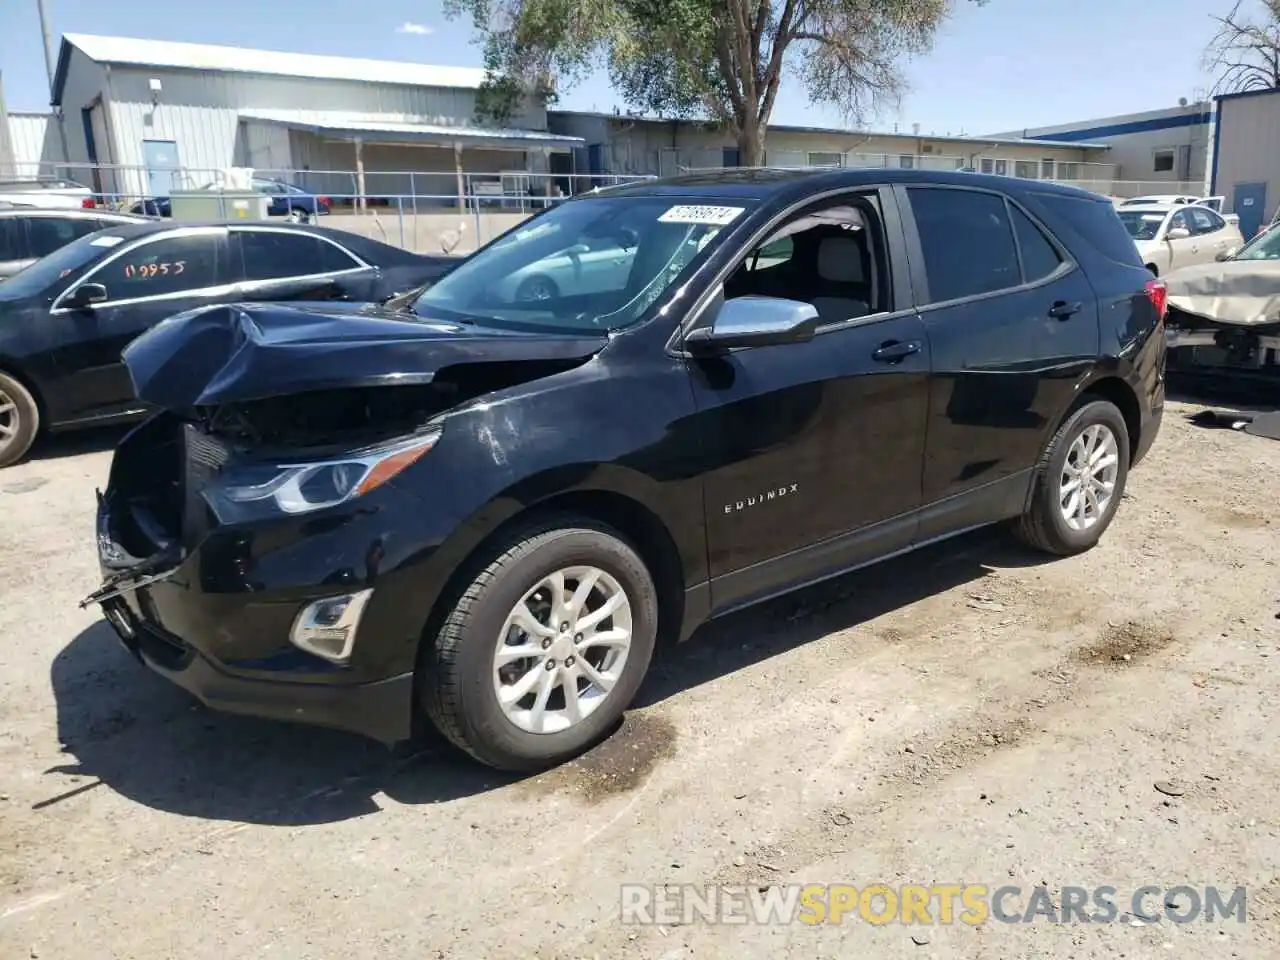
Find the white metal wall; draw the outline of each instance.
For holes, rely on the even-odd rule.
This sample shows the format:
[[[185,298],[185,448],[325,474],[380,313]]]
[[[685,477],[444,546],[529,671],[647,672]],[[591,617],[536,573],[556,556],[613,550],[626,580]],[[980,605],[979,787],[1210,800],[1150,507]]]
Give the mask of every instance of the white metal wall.
[[[1226,210],[1239,213],[1234,207],[1234,194],[1236,185],[1250,183],[1266,183],[1266,192],[1264,221],[1272,215],[1280,202],[1280,92],[1269,92],[1222,100],[1218,105],[1217,161],[1215,191],[1226,197]]]
[[[115,66],[103,69],[73,47],[64,98],[72,160],[88,161],[79,111],[101,94],[106,105],[111,157],[103,144],[98,144],[99,161],[136,169],[123,172],[117,191],[139,195],[146,193],[143,140],[175,141],[179,160],[188,180],[206,182],[218,171],[234,164],[286,170],[306,165],[321,170],[320,157],[304,159],[294,155],[288,132],[262,124],[240,124],[239,111],[322,111],[358,116],[366,121],[474,125],[475,90],[455,88],[432,88],[350,81]],[[531,104],[511,125],[545,130],[545,110]],[[163,89],[153,98],[148,81],[158,79]],[[350,169],[350,159],[340,167],[328,169]]]
[[[29,113],[8,113],[9,144],[12,155],[12,169],[0,171],[0,175],[19,177],[34,177],[47,169],[47,165],[59,159],[56,129],[49,115]]]

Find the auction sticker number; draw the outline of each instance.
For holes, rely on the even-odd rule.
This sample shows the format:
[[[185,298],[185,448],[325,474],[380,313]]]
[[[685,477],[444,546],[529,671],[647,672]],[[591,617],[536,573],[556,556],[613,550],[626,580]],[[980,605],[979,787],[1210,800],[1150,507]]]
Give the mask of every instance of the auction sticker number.
[[[126,264],[124,268],[124,279],[150,279],[158,276],[179,275],[185,271],[185,261],[164,261],[139,264]]]
[[[660,222],[724,226],[730,223],[743,212],[744,208],[731,206],[703,205],[678,205],[670,208],[658,218]]]

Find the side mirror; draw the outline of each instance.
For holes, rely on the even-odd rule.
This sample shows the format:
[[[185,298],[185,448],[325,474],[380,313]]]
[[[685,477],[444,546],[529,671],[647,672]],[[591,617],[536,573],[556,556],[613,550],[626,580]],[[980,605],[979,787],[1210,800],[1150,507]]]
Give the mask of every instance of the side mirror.
[[[1216,261],[1221,262],[1227,261],[1233,258],[1238,251],[1238,247],[1232,247],[1218,252],[1215,257]]]
[[[1180,227],[1175,227],[1167,231],[1166,240],[1175,240],[1186,239],[1190,237],[1191,233],[1189,229]]]
[[[591,252],[591,247],[585,244],[576,244],[566,249],[566,254],[571,257],[577,257]]]
[[[108,291],[102,283],[83,283],[73,292],[66,302],[67,306],[76,309],[87,309],[98,303],[105,302],[108,298]]]
[[[820,322],[818,311],[810,304],[799,301],[758,296],[745,296],[724,301],[711,326],[697,328],[685,337],[686,348],[695,353],[712,353],[730,349],[806,342],[812,340]]]

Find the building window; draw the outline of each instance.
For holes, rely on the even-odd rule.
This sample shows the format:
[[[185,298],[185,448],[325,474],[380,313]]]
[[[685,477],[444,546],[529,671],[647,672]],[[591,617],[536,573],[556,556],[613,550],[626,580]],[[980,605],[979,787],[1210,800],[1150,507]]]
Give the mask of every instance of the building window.
[[[1046,158],[1041,160],[1041,178],[1048,180],[1054,179],[1055,160]]]
[[[1008,175],[1008,162],[1004,159],[997,159],[995,162],[995,175],[1005,176]]]
[[[913,169],[915,166],[915,157],[912,155],[900,155],[898,159],[899,168],[904,169]]]
[[[1038,166],[1037,161],[1015,161],[1014,168],[1014,175],[1019,178],[1036,179]]]
[[[994,160],[991,158],[982,158],[980,161],[980,171],[985,174],[992,174],[994,171]]]
[[[832,152],[809,152],[807,156],[807,165],[814,167],[840,167],[844,166],[844,157],[842,153]]]
[[[1079,169],[1080,165],[1078,163],[1058,162],[1057,167],[1057,179],[1070,181],[1079,179]]]
[[[1154,151],[1153,157],[1153,168],[1155,172],[1172,172],[1174,168],[1174,159],[1175,155],[1172,149]]]

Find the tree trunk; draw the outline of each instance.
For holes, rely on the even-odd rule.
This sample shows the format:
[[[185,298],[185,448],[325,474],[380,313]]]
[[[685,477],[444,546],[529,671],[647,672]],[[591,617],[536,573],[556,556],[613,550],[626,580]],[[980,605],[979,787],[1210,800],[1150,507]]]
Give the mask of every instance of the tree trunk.
[[[736,138],[739,151],[739,165],[743,167],[756,167],[763,166],[765,157],[764,148],[764,128],[751,117],[744,123],[739,124]]]

